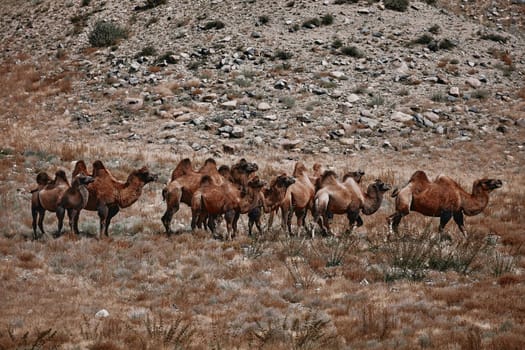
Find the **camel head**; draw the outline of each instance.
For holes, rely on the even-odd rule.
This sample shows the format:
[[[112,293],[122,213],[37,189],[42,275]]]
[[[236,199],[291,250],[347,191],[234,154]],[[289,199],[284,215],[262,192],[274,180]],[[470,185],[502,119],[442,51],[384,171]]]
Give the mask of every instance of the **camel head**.
[[[501,180],[497,179],[487,179],[486,178],[475,181],[473,187],[474,189],[478,188],[485,192],[490,192],[495,189],[502,187],[503,184]]]
[[[303,162],[298,161],[295,165],[293,174],[296,178],[297,177],[301,175],[305,172],[307,171],[306,167]]]
[[[362,178],[365,174],[365,172],[364,171],[359,169],[359,170],[346,173],[343,178],[343,182],[347,180],[348,178],[352,178],[354,179],[356,183],[360,183]]]
[[[271,181],[270,187],[281,187],[286,188],[290,186],[295,183],[295,178],[291,176],[289,176],[284,173],[276,177],[272,182]]]
[[[78,182],[79,185],[87,185],[95,181],[95,179],[91,176],[80,173],[74,178],[74,182]]]
[[[85,162],[82,160],[80,160],[76,162],[76,163],[72,173],[72,178],[75,178],[77,175],[82,173],[83,174],[87,175],[88,173],[87,167]]]
[[[258,189],[259,190],[266,185],[266,182],[262,180],[257,176],[254,176],[248,183],[248,187],[252,188],[256,190]]]
[[[143,167],[139,169],[132,172],[128,178],[128,183],[130,179],[130,178],[135,177],[139,178],[144,184],[155,181],[157,181],[159,175],[151,173],[147,167],[143,165]]]
[[[391,188],[391,186],[382,182],[381,180],[377,179],[376,178],[375,182],[369,185],[369,190],[372,188],[380,193],[383,193],[389,191]]]
[[[252,163],[245,161],[247,160],[243,158],[233,167],[235,167],[239,170],[247,174],[250,174],[255,172],[258,170],[258,166],[256,163]]]
[[[38,185],[43,186],[47,185],[48,184],[52,181],[48,174],[45,172],[41,172],[37,174],[36,180]]]

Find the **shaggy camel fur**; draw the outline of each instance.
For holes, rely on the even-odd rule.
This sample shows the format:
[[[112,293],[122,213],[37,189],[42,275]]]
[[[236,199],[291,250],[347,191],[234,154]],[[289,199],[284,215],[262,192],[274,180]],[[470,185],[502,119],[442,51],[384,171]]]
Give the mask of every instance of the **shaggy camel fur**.
[[[65,173],[63,170],[58,170],[53,181],[49,181],[49,176],[45,173],[38,173],[36,181],[37,179],[38,188],[32,191],[31,207],[32,217],[33,239],[38,239],[37,230],[37,221],[42,235],[45,234],[43,226],[43,222],[46,210],[48,211],[55,212],[58,220],[58,226],[57,235],[61,234],[65,212],[64,208],[60,206],[60,201],[63,195],[70,186]]]
[[[473,216],[478,214],[485,209],[489,201],[489,194],[495,189],[502,187],[502,181],[497,179],[489,179],[485,178],[474,181],[471,195],[462,189],[459,184],[450,178],[444,175],[439,175],[432,183],[428,178],[424,171],[416,171],[411,177],[407,185],[400,190],[393,192],[392,197],[395,197],[396,212],[388,218],[394,232],[397,233],[400,222],[403,216],[408,215],[410,211],[415,211],[427,216],[440,217],[439,233],[442,234],[445,226],[449,221],[453,217],[461,233],[467,238],[467,235],[464,224],[464,215]]]
[[[209,216],[215,217],[224,214],[227,227],[227,240],[231,240],[237,231],[237,220],[241,214],[250,212],[254,208],[262,206],[263,202],[263,198],[261,194],[261,189],[266,184],[256,176],[248,182],[245,194],[242,194],[240,189],[233,183],[226,182],[220,185],[215,184],[211,177],[207,175],[202,177],[199,190],[195,192],[192,201],[192,229],[202,226],[203,219]],[[208,226],[215,236],[215,224],[213,220],[208,220]]]
[[[144,186],[148,183],[157,180],[157,175],[150,172],[146,166],[139,169],[132,171],[125,182],[117,181],[105,167],[101,161],[98,160],[93,163],[93,176],[95,181],[88,185],[89,196],[85,209],[92,211],[97,211],[100,221],[100,229],[96,239],[100,239],[103,233],[108,237],[108,229],[112,218],[118,213],[121,208],[127,208],[137,201],[141,194]]]
[[[342,182],[338,181],[336,175],[333,171],[326,171],[322,176],[320,180],[320,188],[315,195],[314,204],[314,221],[318,222],[322,230],[327,233],[331,234],[329,223],[329,213],[334,214],[346,214],[349,221],[349,226],[351,230],[355,225],[362,226],[362,221],[358,213],[361,211],[366,215],[370,215],[376,212],[379,208],[382,202],[383,194],[390,189],[390,186],[378,180],[368,186],[366,194],[362,190],[358,184],[363,174],[362,172],[352,172],[345,175]]]
[[[95,181],[94,178],[90,176],[84,175],[84,173],[79,173],[74,177],[70,188],[67,189],[60,200],[60,206],[67,210],[68,214],[71,231],[78,235],[79,235],[78,223],[79,219],[80,211],[86,207],[89,196],[89,192],[86,186]]]
[[[287,188],[287,191],[279,206],[281,210],[282,219],[281,224],[284,230],[287,228],[289,234],[291,234],[291,223],[293,214],[295,213],[297,220],[297,225],[299,228],[303,227],[306,215],[308,210],[311,210],[314,196],[315,194],[315,187],[307,173],[305,165],[301,162],[297,162],[294,168],[293,177],[295,178],[295,182]],[[273,211],[271,213],[268,226],[271,227],[273,222]]]
[[[172,233],[170,226],[173,216],[180,209],[180,203],[184,203],[190,207],[194,193],[199,189],[202,177],[206,175],[210,176],[213,181],[217,184],[222,184],[225,180],[217,170],[217,165],[214,159],[208,158],[200,169],[196,172],[193,168],[189,158],[182,159],[174,170],[173,169],[171,180],[162,191],[163,198],[166,203],[166,210],[161,219],[168,235]]]

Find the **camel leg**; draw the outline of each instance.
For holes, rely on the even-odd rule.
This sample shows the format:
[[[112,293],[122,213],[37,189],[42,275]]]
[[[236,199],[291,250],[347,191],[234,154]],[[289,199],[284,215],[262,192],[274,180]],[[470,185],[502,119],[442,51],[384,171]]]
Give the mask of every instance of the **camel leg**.
[[[440,238],[444,238],[443,235],[444,228],[448,222],[449,222],[452,217],[452,212],[448,211],[444,211],[446,212],[442,212],[440,218],[439,231]]]
[[[113,206],[108,208],[108,214],[106,220],[105,230],[104,232],[106,237],[109,237],[108,233],[108,229],[112,218],[119,212],[119,207],[117,206]]]
[[[79,232],[78,226],[80,210],[74,210],[72,214],[73,215],[72,219],[73,221],[73,225],[72,229],[75,234],[77,235],[81,234]]]
[[[64,218],[65,216],[65,209],[62,207],[57,207],[56,214],[58,221],[58,229],[56,235],[56,237],[60,237],[62,231]]]
[[[454,220],[465,239],[467,238],[467,233],[464,224],[464,216],[462,212],[461,211],[459,212],[454,212],[453,215]]]
[[[37,235],[37,221],[39,212],[37,208],[33,206],[32,206],[31,210],[32,214],[32,222],[33,236],[33,240],[35,240],[38,238]]]
[[[167,206],[167,208],[164,214],[161,219],[166,231],[166,234],[169,236],[172,232],[170,227],[173,216],[179,209],[179,207],[177,206],[171,207],[171,208]]]
[[[357,212],[351,211],[347,213],[347,217],[349,222],[349,229],[351,233],[357,225],[358,227],[358,224],[360,220],[359,213]],[[362,218],[361,221],[362,223]]]
[[[403,216],[405,216],[406,215],[400,212],[395,212],[395,213],[389,216],[388,218],[389,226],[390,226],[392,231],[393,231],[397,236],[398,232],[399,225]]]
[[[232,210],[225,212],[224,216],[226,223],[227,229],[227,233],[226,240],[231,240],[232,238],[232,233],[233,223],[236,213],[236,212]]]
[[[99,232],[98,236],[97,234],[97,239],[101,238],[106,229],[106,225],[109,208],[105,205],[100,205],[97,209],[98,214],[100,223]]]
[[[43,223],[45,215],[45,209],[39,208],[38,211],[39,216],[38,221],[38,227],[40,228],[41,234],[39,237],[41,237],[45,234],[46,234],[44,230]]]

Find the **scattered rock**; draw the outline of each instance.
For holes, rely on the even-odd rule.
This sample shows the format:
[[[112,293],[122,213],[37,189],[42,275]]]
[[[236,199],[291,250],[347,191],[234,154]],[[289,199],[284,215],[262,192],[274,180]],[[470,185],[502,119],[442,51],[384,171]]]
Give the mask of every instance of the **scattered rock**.
[[[108,311],[106,309],[102,309],[98,311],[95,315],[96,318],[105,318],[109,316],[110,315]]]
[[[456,87],[454,86],[449,89],[449,95],[454,97],[458,97],[460,95],[459,88],[460,87]]]
[[[264,102],[262,102],[258,104],[257,109],[261,111],[266,111],[271,109],[271,107],[268,103]]]
[[[407,122],[413,120],[413,116],[399,111],[395,111],[391,116],[390,119],[394,121],[401,122]]]
[[[466,83],[472,87],[474,88],[478,88],[481,87],[482,84],[481,81],[475,78],[469,77],[471,78],[467,78]]]

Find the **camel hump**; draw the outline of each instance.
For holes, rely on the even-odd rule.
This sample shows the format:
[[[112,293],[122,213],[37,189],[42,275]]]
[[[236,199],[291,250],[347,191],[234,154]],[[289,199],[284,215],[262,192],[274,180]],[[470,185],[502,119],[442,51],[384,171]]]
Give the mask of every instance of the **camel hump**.
[[[322,166],[320,163],[315,163],[312,168],[314,172],[319,172],[321,170]]]
[[[63,170],[58,170],[55,174],[55,181],[63,181],[67,183],[68,183],[67,177],[65,171]]]
[[[365,173],[364,171],[359,169],[359,170],[346,173],[343,177],[343,182],[350,178],[354,179],[357,183],[361,183],[360,182]]]
[[[49,176],[46,172],[39,172],[37,175],[36,180],[37,184],[41,186],[44,186],[51,182],[51,178]]]
[[[205,176],[202,176],[200,183],[201,186],[211,185],[213,184],[213,180],[211,176],[207,175],[203,175]]]
[[[173,180],[184,175],[186,175],[193,170],[191,160],[188,158],[183,158],[178,164],[174,170],[173,170],[171,178]]]
[[[332,170],[326,170],[320,177],[318,180],[318,184],[320,188],[321,187],[327,184],[331,183],[335,183],[337,178],[337,174]]]
[[[414,172],[409,181],[409,182],[428,183],[431,181],[428,178],[428,177],[424,171],[420,170],[419,170],[415,172]]]
[[[96,160],[93,164],[93,171],[92,176],[96,177],[99,176],[103,176],[103,175],[108,173],[108,172],[102,161],[98,160]]]
[[[72,178],[74,178],[79,174],[89,175],[88,174],[88,172],[86,164],[84,161],[85,160],[80,160],[76,162],[72,173]]]
[[[303,163],[299,161],[295,165],[293,175],[294,177],[298,177],[302,175],[306,171],[306,167],[305,167],[304,163]]]

